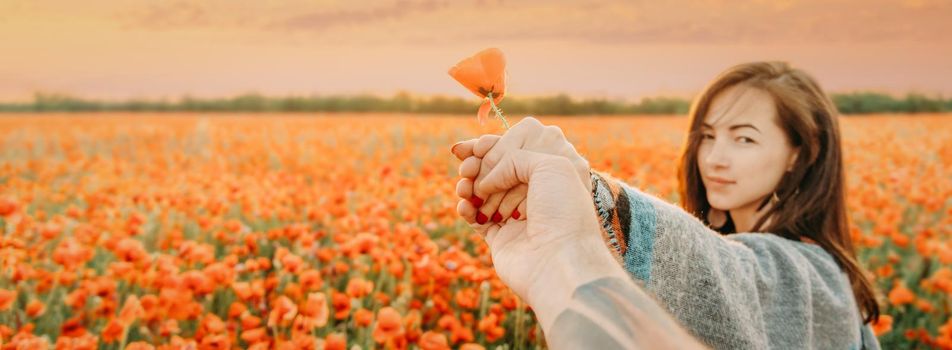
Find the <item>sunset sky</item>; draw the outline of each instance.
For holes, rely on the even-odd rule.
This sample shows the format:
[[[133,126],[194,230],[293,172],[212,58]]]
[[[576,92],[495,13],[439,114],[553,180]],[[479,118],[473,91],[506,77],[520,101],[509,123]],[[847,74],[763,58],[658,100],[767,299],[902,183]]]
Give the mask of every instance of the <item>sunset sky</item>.
[[[872,90],[896,93],[915,91],[952,97],[952,2],[948,0],[704,1],[468,1],[295,1],[207,0],[203,1],[115,0],[54,1],[50,0],[0,0],[0,101],[29,100],[35,91],[56,92],[97,99],[202,97],[215,97],[254,92],[270,95],[375,93],[385,95],[401,90],[425,94],[468,95],[445,71],[460,59],[487,47],[497,46],[507,54],[511,95],[535,95],[562,92],[585,97],[634,98],[657,95],[690,96],[727,66],[751,60],[786,60],[812,73],[828,91]]]

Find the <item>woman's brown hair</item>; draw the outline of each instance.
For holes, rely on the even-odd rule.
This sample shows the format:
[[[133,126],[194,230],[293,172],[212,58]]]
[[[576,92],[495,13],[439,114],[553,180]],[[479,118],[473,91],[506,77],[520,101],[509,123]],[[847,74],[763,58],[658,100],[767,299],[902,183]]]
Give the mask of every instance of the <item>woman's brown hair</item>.
[[[851,239],[849,221],[846,209],[844,169],[837,112],[832,102],[812,77],[799,69],[791,68],[786,62],[755,62],[734,66],[722,73],[703,90],[690,109],[690,130],[683,149],[678,170],[680,199],[682,207],[709,225],[708,216],[711,209],[697,163],[698,151],[702,136],[700,129],[714,97],[728,88],[738,85],[762,90],[773,98],[779,117],[777,122],[784,131],[790,143],[800,152],[792,169],[782,177],[775,191],[775,204],[768,209],[753,227],[752,232],[769,232],[791,240],[800,240],[804,237],[814,241],[832,256],[849,277],[851,287],[865,324],[878,319],[880,312],[873,286],[857,262],[855,248]],[[716,229],[723,234],[735,233],[734,223],[728,218],[727,222]],[[759,206],[758,211],[771,200],[772,196],[767,196]],[[770,217],[769,225],[762,227]]]

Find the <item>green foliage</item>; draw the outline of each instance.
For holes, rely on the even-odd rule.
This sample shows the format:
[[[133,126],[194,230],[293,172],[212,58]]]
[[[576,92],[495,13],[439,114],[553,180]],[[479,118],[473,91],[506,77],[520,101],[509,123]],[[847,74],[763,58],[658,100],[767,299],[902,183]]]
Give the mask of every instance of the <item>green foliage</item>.
[[[155,112],[375,112],[441,114],[473,114],[479,103],[477,98],[434,96],[424,97],[402,92],[388,98],[366,94],[347,96],[342,95],[270,97],[254,93],[225,98],[198,98],[186,96],[176,101],[135,99],[122,101],[102,101],[83,99],[61,94],[37,93],[31,103],[0,103],[0,112],[142,112],[146,111]],[[667,97],[646,98],[634,103],[617,99],[613,100],[601,98],[587,99],[574,99],[565,93],[551,96],[533,97],[508,96],[500,105],[504,112],[519,115],[601,115],[642,114],[683,115],[689,112],[690,100]],[[900,99],[886,94],[873,92],[857,92],[845,94],[833,94],[832,99],[839,111],[844,114],[893,113],[932,113],[952,111],[952,98],[932,97],[913,92]]]
[[[859,92],[847,94],[838,94],[831,96],[838,110],[844,114],[892,113],[931,113],[952,111],[952,98],[945,100],[940,97],[930,97],[916,93],[907,94],[904,98],[895,98],[886,94],[871,92]]]

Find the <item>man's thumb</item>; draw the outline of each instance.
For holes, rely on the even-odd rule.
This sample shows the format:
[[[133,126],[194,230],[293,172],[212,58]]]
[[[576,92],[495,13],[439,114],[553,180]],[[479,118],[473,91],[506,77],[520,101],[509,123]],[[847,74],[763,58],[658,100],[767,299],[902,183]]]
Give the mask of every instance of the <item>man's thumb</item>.
[[[478,184],[478,192],[488,194],[490,194],[510,189],[522,183],[529,184],[533,173],[545,168],[543,165],[557,161],[561,157],[526,150],[518,149],[506,153],[503,157],[483,179]],[[566,166],[569,166],[567,159],[565,159]]]
[[[531,166],[541,154],[519,149],[508,151],[483,179],[478,182],[478,193],[490,194],[510,189],[521,183],[527,183],[528,185],[532,166]]]

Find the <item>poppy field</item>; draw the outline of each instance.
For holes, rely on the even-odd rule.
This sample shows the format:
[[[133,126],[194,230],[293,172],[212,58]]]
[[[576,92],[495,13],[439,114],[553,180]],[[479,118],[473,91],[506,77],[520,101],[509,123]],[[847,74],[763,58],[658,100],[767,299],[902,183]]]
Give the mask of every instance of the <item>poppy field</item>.
[[[545,349],[544,339],[530,309],[496,277],[486,245],[455,212],[458,161],[449,151],[453,142],[503,131],[495,120],[481,127],[471,116],[392,114],[111,114],[23,114],[0,117],[0,349],[386,349]],[[881,115],[841,118],[852,230],[861,261],[876,282],[884,316],[873,326],[884,348],[952,349],[952,118],[936,115]],[[677,201],[676,161],[687,124],[685,117],[597,117],[538,117],[544,123],[558,125],[591,166],[673,202]]]

